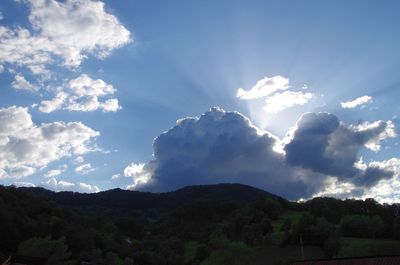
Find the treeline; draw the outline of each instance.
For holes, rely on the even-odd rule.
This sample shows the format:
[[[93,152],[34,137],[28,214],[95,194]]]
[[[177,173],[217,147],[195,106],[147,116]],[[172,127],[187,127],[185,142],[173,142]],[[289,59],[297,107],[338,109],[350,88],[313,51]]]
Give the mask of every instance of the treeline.
[[[259,254],[264,247],[276,245],[282,248],[289,246],[298,246],[300,239],[305,246],[316,246],[321,248],[325,257],[335,257],[340,251],[343,237],[353,237],[377,239],[400,239],[400,228],[399,205],[382,205],[372,199],[362,200],[338,200],[331,198],[316,198],[303,203],[289,202],[280,198],[262,197],[252,202],[206,200],[177,208],[162,219],[137,219],[136,215],[101,212],[86,214],[82,212],[64,208],[45,198],[30,195],[16,188],[0,187],[0,262],[11,254],[17,254],[48,257],[48,265],[77,264],[106,264],[125,265],[129,264],[152,265],[182,265],[199,264],[203,265],[222,264],[263,264]],[[279,264],[287,262],[283,257]]]

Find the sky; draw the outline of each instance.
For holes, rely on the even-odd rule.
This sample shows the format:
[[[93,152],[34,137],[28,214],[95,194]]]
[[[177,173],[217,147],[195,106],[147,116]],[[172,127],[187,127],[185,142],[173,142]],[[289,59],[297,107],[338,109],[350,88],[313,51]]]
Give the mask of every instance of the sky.
[[[365,198],[371,197],[381,202],[395,202],[400,200],[399,104],[400,94],[400,22],[398,1],[256,1],[212,0],[196,1],[174,0],[170,1],[18,0],[3,0],[0,6],[0,185],[38,186],[57,191],[97,192],[115,188],[160,192],[173,190],[189,185],[220,183],[240,183],[254,186],[293,200],[322,196]]]

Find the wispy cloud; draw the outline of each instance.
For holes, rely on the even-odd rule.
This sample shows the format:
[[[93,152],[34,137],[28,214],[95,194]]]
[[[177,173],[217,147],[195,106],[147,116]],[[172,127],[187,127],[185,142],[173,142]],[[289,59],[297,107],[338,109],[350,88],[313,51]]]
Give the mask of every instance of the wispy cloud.
[[[289,81],[288,79],[278,75],[279,76],[267,77],[266,77],[258,81],[255,86],[248,90],[245,90],[241,88],[238,89],[237,94],[236,94],[238,98],[247,100],[252,99],[262,98],[267,96],[279,90],[286,90],[288,87]]]
[[[278,75],[279,76],[267,77],[260,80],[249,90],[245,90],[241,88],[238,89],[236,95],[239,98],[244,100],[263,99],[265,100],[264,111],[270,113],[276,113],[297,105],[303,105],[307,103],[313,96],[313,94],[309,92],[302,92],[308,87],[304,86],[302,88],[303,91],[297,91],[289,90],[289,79]],[[284,92],[278,92],[284,90]]]
[[[358,106],[367,104],[368,103],[372,103],[373,99],[371,96],[362,96],[350,101],[342,102],[341,103],[342,108],[354,108]]]
[[[264,109],[267,113],[268,112],[276,113],[296,105],[303,105],[307,103],[313,96],[312,93],[305,93],[301,91],[287,91],[280,93],[276,93],[270,97],[267,97],[265,103]]]
[[[94,167],[93,169],[90,163],[86,163],[88,164],[84,164],[79,166],[75,168],[75,172],[83,175],[87,174],[93,171],[94,171]]]

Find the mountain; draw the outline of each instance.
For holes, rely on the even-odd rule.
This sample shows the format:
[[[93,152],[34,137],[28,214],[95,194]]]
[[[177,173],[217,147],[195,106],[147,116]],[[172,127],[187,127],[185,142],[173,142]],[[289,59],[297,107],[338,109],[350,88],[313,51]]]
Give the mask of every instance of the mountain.
[[[47,198],[62,206],[86,211],[101,212],[108,214],[112,214],[118,212],[119,216],[123,211],[127,214],[132,214],[132,212],[156,212],[159,214],[163,214],[180,207],[203,201],[226,201],[244,203],[250,203],[262,198],[274,198],[280,200],[284,199],[263,190],[240,184],[217,184],[213,185],[208,185],[190,186],[170,192],[158,193],[145,192],[114,189],[96,193],[56,192],[50,191],[43,188],[20,187],[19,189],[36,196]]]

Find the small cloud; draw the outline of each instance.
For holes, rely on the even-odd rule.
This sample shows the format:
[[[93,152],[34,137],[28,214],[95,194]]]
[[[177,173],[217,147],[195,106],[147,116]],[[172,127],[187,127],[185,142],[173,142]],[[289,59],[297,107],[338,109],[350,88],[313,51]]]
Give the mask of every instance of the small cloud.
[[[50,178],[49,180],[44,183],[43,182],[44,186],[52,190],[57,192],[62,191],[72,191],[84,193],[96,193],[100,191],[100,190],[97,186],[88,184],[86,183],[79,182],[77,183],[73,183],[61,180],[57,180],[56,178]]]
[[[36,187],[36,185],[32,183],[28,182],[13,182],[13,186],[14,185],[18,187]]]
[[[63,165],[57,169],[50,170],[44,174],[44,177],[49,178],[57,176],[61,174],[66,170],[68,166],[65,164]]]
[[[100,192],[100,190],[97,186],[88,184],[80,182],[76,184],[76,188],[74,189],[78,192],[85,193],[96,193]]]
[[[311,93],[304,93],[300,91],[297,92],[293,91],[287,91],[280,93],[276,93],[270,97],[267,97],[265,102],[264,111],[269,112],[276,113],[282,111],[295,105],[303,105],[307,103],[313,96]]]
[[[373,98],[369,96],[364,96],[357,98],[351,101],[343,102],[341,102],[341,104],[342,108],[354,108],[358,106],[366,104],[371,103],[373,102]]]
[[[381,121],[369,122],[365,122],[357,125],[351,126],[353,130],[361,134],[368,134],[372,136],[365,144],[365,147],[373,151],[379,151],[381,147],[380,143],[384,140],[389,138],[393,138],[397,136],[396,133],[394,123],[390,120],[385,122],[380,120]]]
[[[121,179],[119,178],[121,178],[121,174],[114,174],[113,176],[112,174],[111,180]]]
[[[296,105],[303,105],[307,103],[313,96],[313,94],[300,91],[293,91],[289,90],[289,79],[281,76],[275,76],[270,78],[266,77],[258,81],[256,85],[247,91],[239,88],[236,95],[238,98],[247,100],[263,98],[265,99],[265,104],[264,108],[265,112],[271,113],[275,113],[279,112]],[[302,90],[308,89],[307,85],[303,85]],[[287,90],[283,92],[278,92],[282,90]]]
[[[42,101],[38,109],[43,112],[48,113],[61,109],[72,111],[89,112],[98,110],[102,110],[104,112],[115,112],[121,108],[119,105],[118,100],[114,98],[109,98],[102,101],[101,98],[110,96],[116,92],[113,86],[100,79],[95,80],[84,74],[83,74],[78,77],[69,81],[65,86],[67,87],[61,91],[58,91],[54,98]]]
[[[4,71],[4,66],[2,65],[0,65],[0,73],[3,73]]]
[[[146,164],[135,164],[133,163],[129,165],[124,169],[124,176],[127,177],[132,177],[133,179],[133,184],[128,186],[127,185],[127,189],[132,189],[130,190],[136,189],[141,186],[148,184],[151,182],[151,177],[152,177],[151,173],[146,170],[145,165]]]
[[[25,78],[25,77],[20,74],[16,75],[14,80],[11,84],[13,88],[20,90],[24,90],[33,91],[31,92],[37,91],[37,87],[36,87],[28,81]]]
[[[75,168],[75,172],[83,175],[87,174],[93,171],[94,171],[94,170],[91,165],[90,163],[86,163],[88,164],[84,164],[79,166]]]
[[[84,162],[84,157],[82,156],[77,156],[73,161],[74,164],[80,164]]]
[[[284,90],[288,89],[289,79],[283,77],[278,75],[279,76],[267,77],[266,77],[258,81],[255,86],[254,86],[249,90],[245,90],[241,88],[239,88],[236,95],[238,98],[247,100],[252,99],[262,98],[267,96],[279,90]]]
[[[72,189],[75,185],[73,183],[61,180],[59,181],[55,178],[50,178],[49,180],[44,183],[46,187],[50,189],[58,192],[59,191],[67,191]]]

